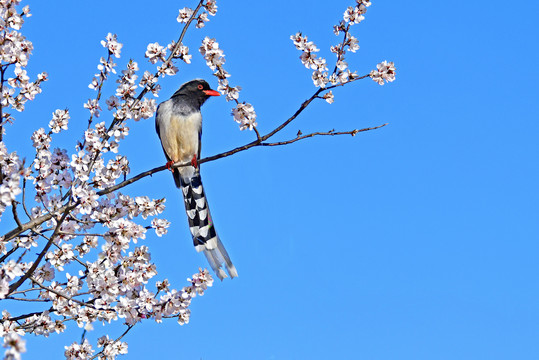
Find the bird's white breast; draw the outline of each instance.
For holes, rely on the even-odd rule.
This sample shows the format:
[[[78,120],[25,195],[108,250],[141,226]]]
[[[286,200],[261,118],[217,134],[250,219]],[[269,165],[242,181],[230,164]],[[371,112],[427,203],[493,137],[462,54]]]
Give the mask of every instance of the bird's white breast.
[[[201,129],[202,119],[200,112],[195,112],[187,116],[179,116],[173,113],[173,102],[170,100],[161,104],[159,108],[159,115],[157,120],[159,124],[159,135],[164,149],[169,158],[175,162],[179,161],[184,162],[190,161],[194,155],[198,153],[199,143],[199,133]]]

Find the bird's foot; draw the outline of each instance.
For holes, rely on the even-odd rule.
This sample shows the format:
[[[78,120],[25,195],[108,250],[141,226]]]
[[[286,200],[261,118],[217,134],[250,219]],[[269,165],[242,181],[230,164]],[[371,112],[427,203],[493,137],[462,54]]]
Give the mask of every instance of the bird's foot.
[[[198,155],[194,154],[191,160],[191,164],[194,168],[198,168],[197,156]]]
[[[172,172],[175,170],[172,167],[172,166],[174,163],[174,161],[170,160],[172,161],[168,161],[166,164],[166,168]]]

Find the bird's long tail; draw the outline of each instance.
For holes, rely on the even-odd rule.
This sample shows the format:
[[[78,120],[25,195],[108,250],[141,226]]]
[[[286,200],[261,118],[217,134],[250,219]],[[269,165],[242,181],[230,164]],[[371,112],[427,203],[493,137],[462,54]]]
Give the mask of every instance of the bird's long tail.
[[[229,257],[227,252],[219,238],[213,225],[208,205],[202,184],[199,170],[197,169],[187,176],[175,173],[176,184],[180,187],[182,191],[190,229],[195,247],[198,252],[203,251],[210,265],[219,278],[222,280],[228,276],[222,267],[225,266],[230,277],[233,278],[238,276],[237,272]]]

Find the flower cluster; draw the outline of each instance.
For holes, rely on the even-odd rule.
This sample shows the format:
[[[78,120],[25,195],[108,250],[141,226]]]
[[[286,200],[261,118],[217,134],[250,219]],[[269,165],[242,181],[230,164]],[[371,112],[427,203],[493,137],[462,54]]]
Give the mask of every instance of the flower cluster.
[[[91,89],[98,91],[97,97],[94,99],[89,99],[84,105],[91,113],[90,124],[93,117],[99,117],[101,109],[99,102],[101,95],[101,90],[104,83],[107,79],[110,73],[116,74],[115,67],[118,65],[113,61],[112,56],[120,58],[121,49],[123,45],[117,41],[117,34],[108,33],[105,40],[101,41],[102,46],[108,50],[108,55],[107,59],[101,57],[98,67],[99,73],[95,74],[91,82],[88,86]]]
[[[354,53],[359,50],[359,42],[357,38],[350,34],[350,27],[364,20],[367,9],[372,3],[368,0],[356,0],[355,6],[351,6],[346,9],[343,15],[343,20],[333,27],[335,35],[345,34],[343,40],[339,43],[331,47],[329,50],[337,56],[336,63],[333,71],[329,74],[325,59],[320,57],[316,54],[319,50],[316,45],[300,32],[290,37],[297,49],[303,52],[299,58],[306,68],[313,69],[312,80],[316,87],[326,88],[330,83],[332,87],[342,85],[360,78],[357,73],[349,70],[348,64],[345,60],[345,55],[348,51]],[[386,81],[394,81],[394,68],[393,63],[385,64],[383,63],[378,65],[378,71],[372,71],[369,76],[382,85]],[[329,92],[320,97],[333,104],[334,98],[333,93]]]
[[[168,232],[167,228],[170,226],[170,222],[165,219],[155,219],[157,218],[153,219],[151,223],[153,228],[155,229],[156,235],[160,237]]]
[[[120,355],[127,354],[128,350],[128,346],[126,342],[110,340],[108,334],[99,338],[97,343],[99,348],[103,348],[102,352],[105,359],[115,359],[116,356]]]
[[[145,56],[151,64],[162,63],[158,68],[157,76],[174,75],[178,72],[178,68],[170,61],[173,58],[178,58],[189,64],[191,61],[192,55],[189,54],[189,48],[181,43],[178,44],[174,40],[165,47],[156,42],[148,44]],[[202,3],[202,7],[205,11],[195,13],[193,9],[187,7],[180,9],[177,19],[178,23],[185,23],[187,27],[191,21],[196,21],[196,27],[201,28],[205,26],[205,23],[209,21],[208,15],[215,16],[217,9],[216,0],[207,0]],[[147,86],[150,91],[153,91],[154,84],[152,76],[148,73],[144,82],[140,86]],[[171,52],[167,58],[167,50]]]
[[[232,110],[232,114],[236,122],[240,123],[240,130],[248,129],[253,131],[253,128],[257,126],[256,119],[256,114],[252,105],[248,103],[240,103]]]
[[[0,4],[0,30],[2,30],[2,36],[0,39],[0,66],[2,73],[7,75],[6,70],[12,69],[13,77],[7,78],[7,85],[2,86],[1,95],[1,104],[3,108],[3,112],[0,121],[1,125],[14,120],[10,113],[5,112],[5,109],[10,108],[14,109],[19,112],[24,110],[25,104],[28,100],[33,100],[38,93],[41,93],[40,83],[47,80],[47,73],[40,73],[33,83],[24,68],[28,65],[28,61],[33,49],[33,45],[31,41],[27,40],[19,31],[24,23],[24,16],[28,17],[31,16],[27,5],[20,13],[16,8],[20,1],[2,1]]]
[[[21,358],[20,354],[26,352],[26,341],[16,333],[12,332],[8,333],[4,336],[4,342],[3,347],[7,348],[4,359],[11,360],[20,360]]]
[[[235,121],[240,124],[240,130],[248,129],[251,130],[257,126],[256,118],[256,114],[252,105],[248,103],[239,103],[238,99],[241,87],[237,86],[233,87],[229,85],[228,78],[231,75],[224,69],[225,57],[224,52],[220,48],[218,43],[214,38],[205,37],[199,50],[204,57],[209,68],[214,71],[214,76],[218,77],[218,91],[225,95],[227,101],[235,101],[237,106],[231,111]]]
[[[299,58],[306,68],[313,69],[312,78],[316,87],[324,87],[328,82],[328,77],[326,60],[322,57],[318,57],[315,53],[319,52],[319,50],[313,42],[308,40],[307,36],[303,36],[301,31],[290,37],[297,49],[303,52]]]
[[[364,14],[366,13],[367,9],[371,4],[370,0],[357,0],[356,6],[352,7],[348,7],[344,13],[343,17],[344,23],[350,23],[351,25],[360,23],[364,18]]]
[[[209,22],[208,14],[212,16],[216,15],[217,9],[216,0],[206,0],[201,6],[207,11],[204,11],[193,19],[196,21],[196,27],[201,28],[205,26],[205,22]],[[180,23],[188,23],[193,16],[194,10],[188,7],[179,10],[179,14],[176,20]]]
[[[20,187],[20,182],[21,174],[26,174],[26,171],[23,166],[23,162],[19,158],[16,152],[8,153],[7,149],[4,143],[0,142],[0,198],[0,218],[7,206],[11,205],[15,199],[22,191]]]
[[[117,58],[120,58],[121,49],[123,45],[117,41],[117,35],[115,34],[108,33],[106,37],[106,40],[102,40],[101,42],[102,46],[108,49],[109,53],[110,54]]]
[[[64,354],[67,360],[85,360],[90,359],[95,351],[89,343],[85,338],[82,344],[75,342],[69,346],[65,346],[65,350]]]
[[[374,81],[381,85],[384,85],[384,80],[387,82],[393,82],[395,79],[395,70],[396,72],[395,66],[393,62],[384,61],[378,64],[376,70],[372,70],[369,75]]]
[[[69,112],[67,109],[63,110],[58,109],[53,113],[53,117],[51,121],[49,123],[49,128],[50,126],[52,132],[54,133],[58,133],[62,130],[67,130],[68,128],[68,121],[70,118]]]

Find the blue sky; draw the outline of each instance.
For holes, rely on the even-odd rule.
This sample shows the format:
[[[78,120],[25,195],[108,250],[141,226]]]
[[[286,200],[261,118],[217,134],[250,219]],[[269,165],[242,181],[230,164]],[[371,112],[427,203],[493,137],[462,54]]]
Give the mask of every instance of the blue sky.
[[[503,1],[477,1],[465,4],[431,1],[403,2],[373,1],[364,22],[353,28],[362,49],[347,58],[351,68],[364,75],[384,59],[396,62],[398,80],[382,87],[367,79],[334,91],[335,103],[316,102],[279,136],[279,140],[294,137],[297,131],[349,130],[389,123],[385,128],[351,137],[314,138],[285,147],[256,149],[202,165],[202,175],[215,225],[239,272],[239,278],[215,284],[204,297],[194,300],[190,325],[181,327],[173,321],[159,325],[149,322],[137,325],[128,335],[129,359],[165,358],[170,359],[529,359],[538,357],[538,201],[538,91],[536,2],[524,1],[512,6]],[[28,69],[32,75],[45,70],[51,77],[43,92],[7,131],[8,149],[30,154],[32,129],[46,125],[56,108],[70,108],[72,130],[84,129],[88,113],[81,105],[94,94],[87,86],[104,51],[99,42],[109,32],[116,33],[123,46],[120,69],[130,57],[138,61],[142,70],[154,68],[142,57],[149,41],[164,44],[178,37],[180,28],[175,19],[179,8],[196,5],[194,1],[108,1],[76,2],[61,0],[29,3],[33,13],[23,31],[36,47]],[[216,37],[225,53],[232,84],[244,87],[239,99],[252,103],[257,111],[260,132],[267,133],[287,118],[316,90],[289,37],[300,30],[319,46],[331,65],[329,46],[338,42],[331,29],[352,1],[259,1],[218,1],[219,11],[203,30],[190,29],[185,41],[193,54],[193,65],[180,65],[180,75],[162,80],[161,102],[168,98],[183,82],[200,76],[217,85],[197,50],[203,36]],[[146,239],[159,272],[157,278],[166,278],[179,288],[199,266],[207,266],[204,257],[193,250],[182,202],[170,174],[163,172],[132,185],[126,193],[168,198],[164,217],[173,222],[167,237]],[[204,107],[203,157],[215,154],[254,140],[252,132],[240,132],[229,114],[232,105],[221,98],[211,98]],[[165,163],[155,130],[153,118],[131,125],[131,133],[120,150],[131,158],[132,175]],[[74,327],[66,334],[43,339],[28,337],[26,359],[62,358],[63,346],[80,339],[80,329]],[[60,137],[62,146],[73,150],[73,133]],[[103,335],[107,329],[97,324],[89,339]],[[113,325],[108,332],[112,337],[124,330]]]

